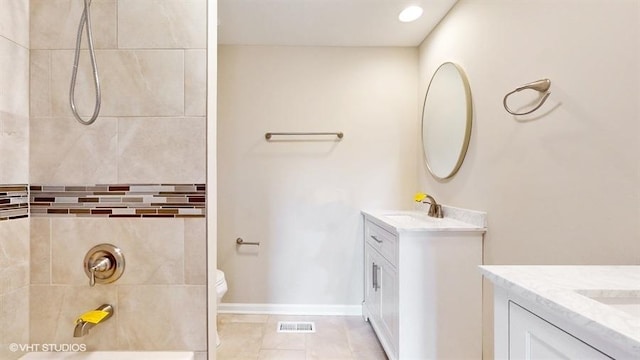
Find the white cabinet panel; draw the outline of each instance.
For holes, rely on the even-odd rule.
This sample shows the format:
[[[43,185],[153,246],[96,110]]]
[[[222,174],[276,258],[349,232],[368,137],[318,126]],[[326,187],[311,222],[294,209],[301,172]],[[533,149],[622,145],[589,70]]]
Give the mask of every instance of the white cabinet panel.
[[[509,305],[509,359],[541,360],[560,359],[572,359],[589,360],[612,359],[608,356],[527,310],[510,300]]]
[[[375,250],[372,249],[370,245],[365,245],[365,300],[364,305],[368,309],[363,313],[376,317],[379,312],[379,294],[375,289],[377,285],[374,276],[376,276],[377,266],[376,262],[377,258]]]
[[[398,344],[398,314],[399,310],[398,305],[398,283],[395,269],[387,262],[383,261],[378,268],[379,270],[378,278],[380,283],[378,290],[380,294],[380,321],[381,329],[390,340],[391,338],[393,344]]]
[[[370,222],[367,222],[365,228],[365,235],[366,243],[371,245],[375,249],[395,267],[397,263],[397,237],[393,234]]]
[[[397,289],[396,274],[395,270],[387,260],[369,244],[368,243],[365,247],[365,301],[364,305],[367,309],[364,313],[369,315],[369,319],[375,326],[377,330],[382,333],[383,345],[387,347],[387,351],[391,353],[395,353],[395,347],[397,343],[397,325],[398,320],[397,317],[398,312],[397,303]]]

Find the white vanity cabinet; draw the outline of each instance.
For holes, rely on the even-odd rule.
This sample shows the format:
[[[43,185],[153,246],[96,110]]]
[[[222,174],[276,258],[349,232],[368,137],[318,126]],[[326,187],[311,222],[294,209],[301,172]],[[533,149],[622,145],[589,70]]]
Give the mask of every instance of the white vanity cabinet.
[[[409,215],[405,217],[388,217],[381,213],[363,211],[364,217],[364,248],[365,268],[363,314],[370,322],[390,360],[435,359],[482,359],[481,311],[482,279],[476,268],[482,263],[482,242],[484,227],[469,225],[449,219],[420,219],[413,221]]]

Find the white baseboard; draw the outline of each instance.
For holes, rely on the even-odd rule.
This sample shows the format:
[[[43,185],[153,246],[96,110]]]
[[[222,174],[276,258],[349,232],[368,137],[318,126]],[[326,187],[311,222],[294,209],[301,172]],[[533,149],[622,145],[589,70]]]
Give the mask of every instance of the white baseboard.
[[[218,313],[254,314],[289,315],[328,315],[339,316],[343,315],[358,316],[362,316],[362,305],[333,305],[315,304],[311,305],[305,304],[257,304],[235,303],[220,303],[218,306]]]

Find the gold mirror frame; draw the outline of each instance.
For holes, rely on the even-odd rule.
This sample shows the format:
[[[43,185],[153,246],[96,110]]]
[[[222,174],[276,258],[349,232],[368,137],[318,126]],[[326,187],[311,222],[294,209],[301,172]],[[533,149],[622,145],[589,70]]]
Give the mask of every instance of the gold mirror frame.
[[[424,160],[427,168],[433,177],[440,181],[448,180],[456,174],[460,168],[466,155],[470,140],[472,124],[472,102],[470,86],[466,75],[463,69],[458,65],[452,62],[443,62],[434,73],[431,79],[424,99],[421,126],[421,139],[422,143]],[[430,92],[433,91],[434,80],[443,67],[453,65],[457,71],[464,90],[465,99],[465,112],[466,116],[464,130],[464,137],[457,157],[457,161],[450,171],[445,174],[437,174],[429,163],[428,159],[427,148],[425,141],[425,120],[427,116],[425,113]]]

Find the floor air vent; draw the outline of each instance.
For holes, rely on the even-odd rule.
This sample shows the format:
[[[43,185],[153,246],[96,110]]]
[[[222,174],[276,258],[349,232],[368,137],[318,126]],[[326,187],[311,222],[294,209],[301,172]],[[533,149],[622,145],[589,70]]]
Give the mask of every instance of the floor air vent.
[[[315,333],[315,322],[306,322],[286,321],[282,321],[278,323],[277,332],[282,333]]]

